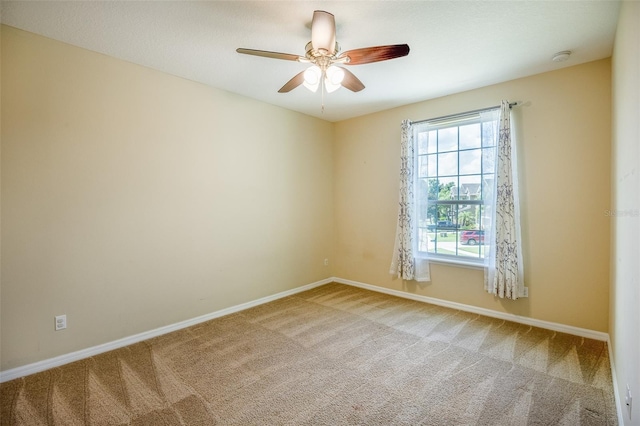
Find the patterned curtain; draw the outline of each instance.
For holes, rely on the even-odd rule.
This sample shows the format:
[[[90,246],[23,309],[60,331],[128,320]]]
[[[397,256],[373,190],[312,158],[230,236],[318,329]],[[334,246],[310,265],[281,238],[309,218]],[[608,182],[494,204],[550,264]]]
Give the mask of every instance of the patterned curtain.
[[[390,273],[404,280],[430,281],[430,274],[428,261],[425,254],[418,258],[415,218],[416,218],[414,193],[415,177],[415,140],[411,121],[405,119],[401,125],[401,157],[400,180],[399,209],[395,243]]]
[[[502,298],[516,299],[522,296],[524,291],[522,252],[521,247],[517,175],[516,146],[512,138],[509,101],[502,101],[501,106],[497,147],[496,172],[492,194],[495,194],[495,209],[492,209],[492,218],[489,229],[485,231],[489,246],[489,252],[485,259],[485,290]]]

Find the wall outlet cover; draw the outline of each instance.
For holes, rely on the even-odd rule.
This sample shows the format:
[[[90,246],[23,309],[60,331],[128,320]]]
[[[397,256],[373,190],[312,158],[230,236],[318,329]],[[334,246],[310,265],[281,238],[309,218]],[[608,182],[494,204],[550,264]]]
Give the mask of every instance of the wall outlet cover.
[[[55,330],[57,331],[61,330],[66,329],[67,325],[67,320],[66,315],[58,315],[60,316],[55,316]]]

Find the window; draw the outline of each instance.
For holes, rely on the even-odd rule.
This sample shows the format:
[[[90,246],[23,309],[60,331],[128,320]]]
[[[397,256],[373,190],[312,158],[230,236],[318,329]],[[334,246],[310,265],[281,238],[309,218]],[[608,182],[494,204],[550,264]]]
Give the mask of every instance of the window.
[[[482,262],[488,248],[484,240],[484,230],[490,227],[492,209],[491,204],[494,182],[499,108],[485,113],[474,113],[448,117],[414,124],[413,130],[416,143],[415,158],[415,175],[416,225],[418,252],[428,253],[429,258]]]

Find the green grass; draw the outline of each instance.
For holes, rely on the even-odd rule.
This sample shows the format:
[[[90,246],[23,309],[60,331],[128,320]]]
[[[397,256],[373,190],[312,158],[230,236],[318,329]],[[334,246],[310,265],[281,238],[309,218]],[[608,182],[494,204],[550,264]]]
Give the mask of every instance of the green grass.
[[[460,246],[458,250],[463,251],[477,255],[479,254],[480,246]]]

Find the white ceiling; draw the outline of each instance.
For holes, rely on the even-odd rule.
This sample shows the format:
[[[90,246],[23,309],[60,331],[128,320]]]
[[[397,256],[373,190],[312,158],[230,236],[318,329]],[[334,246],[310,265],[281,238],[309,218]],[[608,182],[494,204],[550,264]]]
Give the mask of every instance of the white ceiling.
[[[528,1],[451,1],[81,1],[2,1],[1,20],[5,24],[128,61],[330,121],[335,121],[607,57],[611,56],[620,3],[616,0]],[[348,67],[367,87],[356,94],[343,88],[324,97],[325,111],[321,111],[321,93],[312,93],[301,86],[286,94],[277,93],[278,89],[293,76],[305,68],[306,64],[238,54],[234,49],[241,47],[304,55],[305,44],[310,40],[310,23],[315,9],[330,11],[336,16],[337,38],[343,51],[370,46],[407,43],[411,49],[409,56],[388,61]],[[552,54],[569,49],[574,53],[566,63],[551,62]]]

